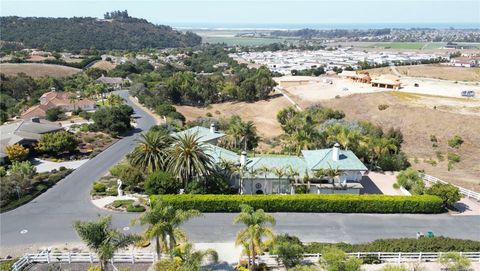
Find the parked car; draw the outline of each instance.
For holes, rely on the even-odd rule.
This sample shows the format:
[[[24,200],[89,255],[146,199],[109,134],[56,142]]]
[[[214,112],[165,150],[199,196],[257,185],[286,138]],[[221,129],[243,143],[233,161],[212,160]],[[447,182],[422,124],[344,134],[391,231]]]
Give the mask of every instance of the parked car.
[[[471,90],[466,90],[461,92],[461,96],[466,97],[474,97],[475,95],[475,91]]]

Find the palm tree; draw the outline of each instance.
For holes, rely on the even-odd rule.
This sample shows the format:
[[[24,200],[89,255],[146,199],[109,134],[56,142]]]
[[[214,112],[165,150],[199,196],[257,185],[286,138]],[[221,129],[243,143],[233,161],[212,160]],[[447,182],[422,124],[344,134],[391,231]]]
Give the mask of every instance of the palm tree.
[[[290,186],[293,187],[292,185],[295,178],[296,177],[300,175],[298,171],[293,168],[293,166],[289,165],[285,173],[290,183]],[[291,192],[292,194],[292,191]]]
[[[213,159],[211,155],[207,153],[207,145],[206,145],[200,141],[198,135],[194,134],[185,134],[179,136],[171,147],[168,148],[168,162],[167,169],[186,185],[191,179],[196,178],[204,177],[213,171]]]
[[[343,174],[343,171],[338,168],[339,167],[335,168],[330,167],[326,169],[324,169],[324,173],[326,177],[328,177],[332,184],[335,189],[335,177],[339,176]]]
[[[253,168],[253,167],[249,169],[248,169],[247,173],[250,180],[251,190],[253,193],[253,181],[256,176],[257,176],[258,170]]]
[[[168,134],[164,134],[160,132],[151,131],[140,135],[140,140],[137,140],[138,144],[132,152],[128,156],[130,163],[134,166],[151,173],[157,170],[164,170],[166,166],[166,162],[167,156],[166,149],[171,145],[172,139]]]
[[[162,251],[170,252],[177,244],[181,240],[185,240],[186,233],[179,226],[191,218],[202,214],[197,210],[185,210],[175,209],[172,205],[167,205],[161,202],[157,202],[151,209],[132,221],[132,224],[148,225],[147,229],[143,232],[143,239],[149,240],[155,238],[157,258],[160,259]]]
[[[118,106],[122,104],[123,104],[124,101],[122,97],[118,95],[114,94],[110,94],[107,98],[107,103],[111,106]]]
[[[248,269],[251,270],[255,270],[256,266],[255,261],[256,255],[263,252],[269,241],[273,239],[273,234],[272,229],[267,226],[267,224],[275,225],[275,219],[272,215],[265,213],[262,209],[254,210],[251,206],[242,204],[240,205],[241,213],[233,219],[233,223],[236,224],[243,223],[246,227],[237,233],[235,245],[243,245],[248,248],[248,257],[251,258],[251,266],[249,258]],[[268,239],[263,240],[264,236]]]
[[[88,247],[96,253],[100,261],[101,270],[107,270],[107,264],[117,250],[127,247],[135,242],[139,238],[134,235],[126,235],[121,233],[117,230],[111,228],[111,216],[104,216],[98,221],[74,221],[74,228],[81,239],[85,242]]]
[[[252,120],[247,122],[241,122],[240,137],[240,142],[242,142],[244,147],[243,150],[245,151],[249,149],[249,147],[248,142],[255,139],[256,137],[256,128]]]
[[[277,193],[280,193],[280,185],[281,179],[284,175],[285,177],[285,169],[282,167],[276,167],[272,169],[273,174],[275,174],[278,178],[278,188]]]
[[[182,266],[187,269],[181,269],[184,270],[200,270],[201,268],[202,261],[208,260],[210,257],[213,261],[213,263],[218,263],[218,254],[215,250],[211,249],[203,250],[194,250],[191,243],[187,242],[175,248],[172,254],[176,257],[179,257],[182,261]]]

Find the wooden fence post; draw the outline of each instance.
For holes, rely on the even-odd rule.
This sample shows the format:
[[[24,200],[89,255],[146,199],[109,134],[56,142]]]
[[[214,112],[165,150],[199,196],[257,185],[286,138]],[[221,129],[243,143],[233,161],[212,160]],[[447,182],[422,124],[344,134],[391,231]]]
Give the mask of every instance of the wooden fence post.
[[[421,262],[422,262],[422,252],[419,253],[418,261]]]
[[[68,255],[68,262],[70,265],[71,261],[71,253],[69,250]]]
[[[50,263],[50,253],[51,252],[47,251],[47,263]]]
[[[135,257],[133,251],[131,253],[131,263],[134,264],[135,264]]]
[[[91,252],[89,252],[90,263],[93,263],[93,256]]]

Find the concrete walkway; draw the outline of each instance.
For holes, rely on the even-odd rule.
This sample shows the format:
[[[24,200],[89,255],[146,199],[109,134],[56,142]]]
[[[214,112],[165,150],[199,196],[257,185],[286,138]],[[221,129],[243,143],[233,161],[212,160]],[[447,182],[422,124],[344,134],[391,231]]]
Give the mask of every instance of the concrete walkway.
[[[401,189],[397,189],[393,188],[393,185],[396,181],[396,176],[394,172],[369,172],[367,176],[369,177],[369,178],[378,189],[385,195],[405,195],[399,190]]]
[[[89,159],[77,160],[73,161],[59,162],[55,162],[34,158],[32,162],[32,163],[36,168],[38,173],[45,172],[49,172],[54,169],[59,170],[60,167],[64,167],[68,169],[76,169],[78,168],[88,161],[89,161]]]

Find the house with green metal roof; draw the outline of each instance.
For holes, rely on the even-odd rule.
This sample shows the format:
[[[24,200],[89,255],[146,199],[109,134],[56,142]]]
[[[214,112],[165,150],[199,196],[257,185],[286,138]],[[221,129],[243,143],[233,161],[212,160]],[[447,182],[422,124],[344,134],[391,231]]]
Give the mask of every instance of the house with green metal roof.
[[[207,152],[212,158],[214,163],[228,162],[234,164],[241,170],[241,174],[237,174],[231,181],[231,185],[239,189],[241,194],[288,194],[295,193],[295,188],[302,187],[307,193],[324,194],[340,193],[359,194],[363,187],[360,182],[364,172],[368,170],[365,166],[351,150],[341,150],[338,143],[331,148],[315,150],[303,150],[301,156],[281,155],[256,155],[248,157],[246,152],[237,153],[221,147],[217,145],[219,139],[226,135],[216,130],[213,124],[210,129],[202,127],[196,127],[174,134],[174,137],[186,133],[197,134],[200,141],[204,143]]]
[[[177,137],[182,136],[187,134],[192,135],[194,134],[198,136],[200,142],[201,141],[202,142],[216,145],[217,144],[219,139],[225,136],[225,134],[221,132],[217,131],[217,130],[214,124],[212,123],[210,127],[211,128],[200,127],[202,126],[196,126],[180,132],[174,133],[172,135],[173,137]]]

